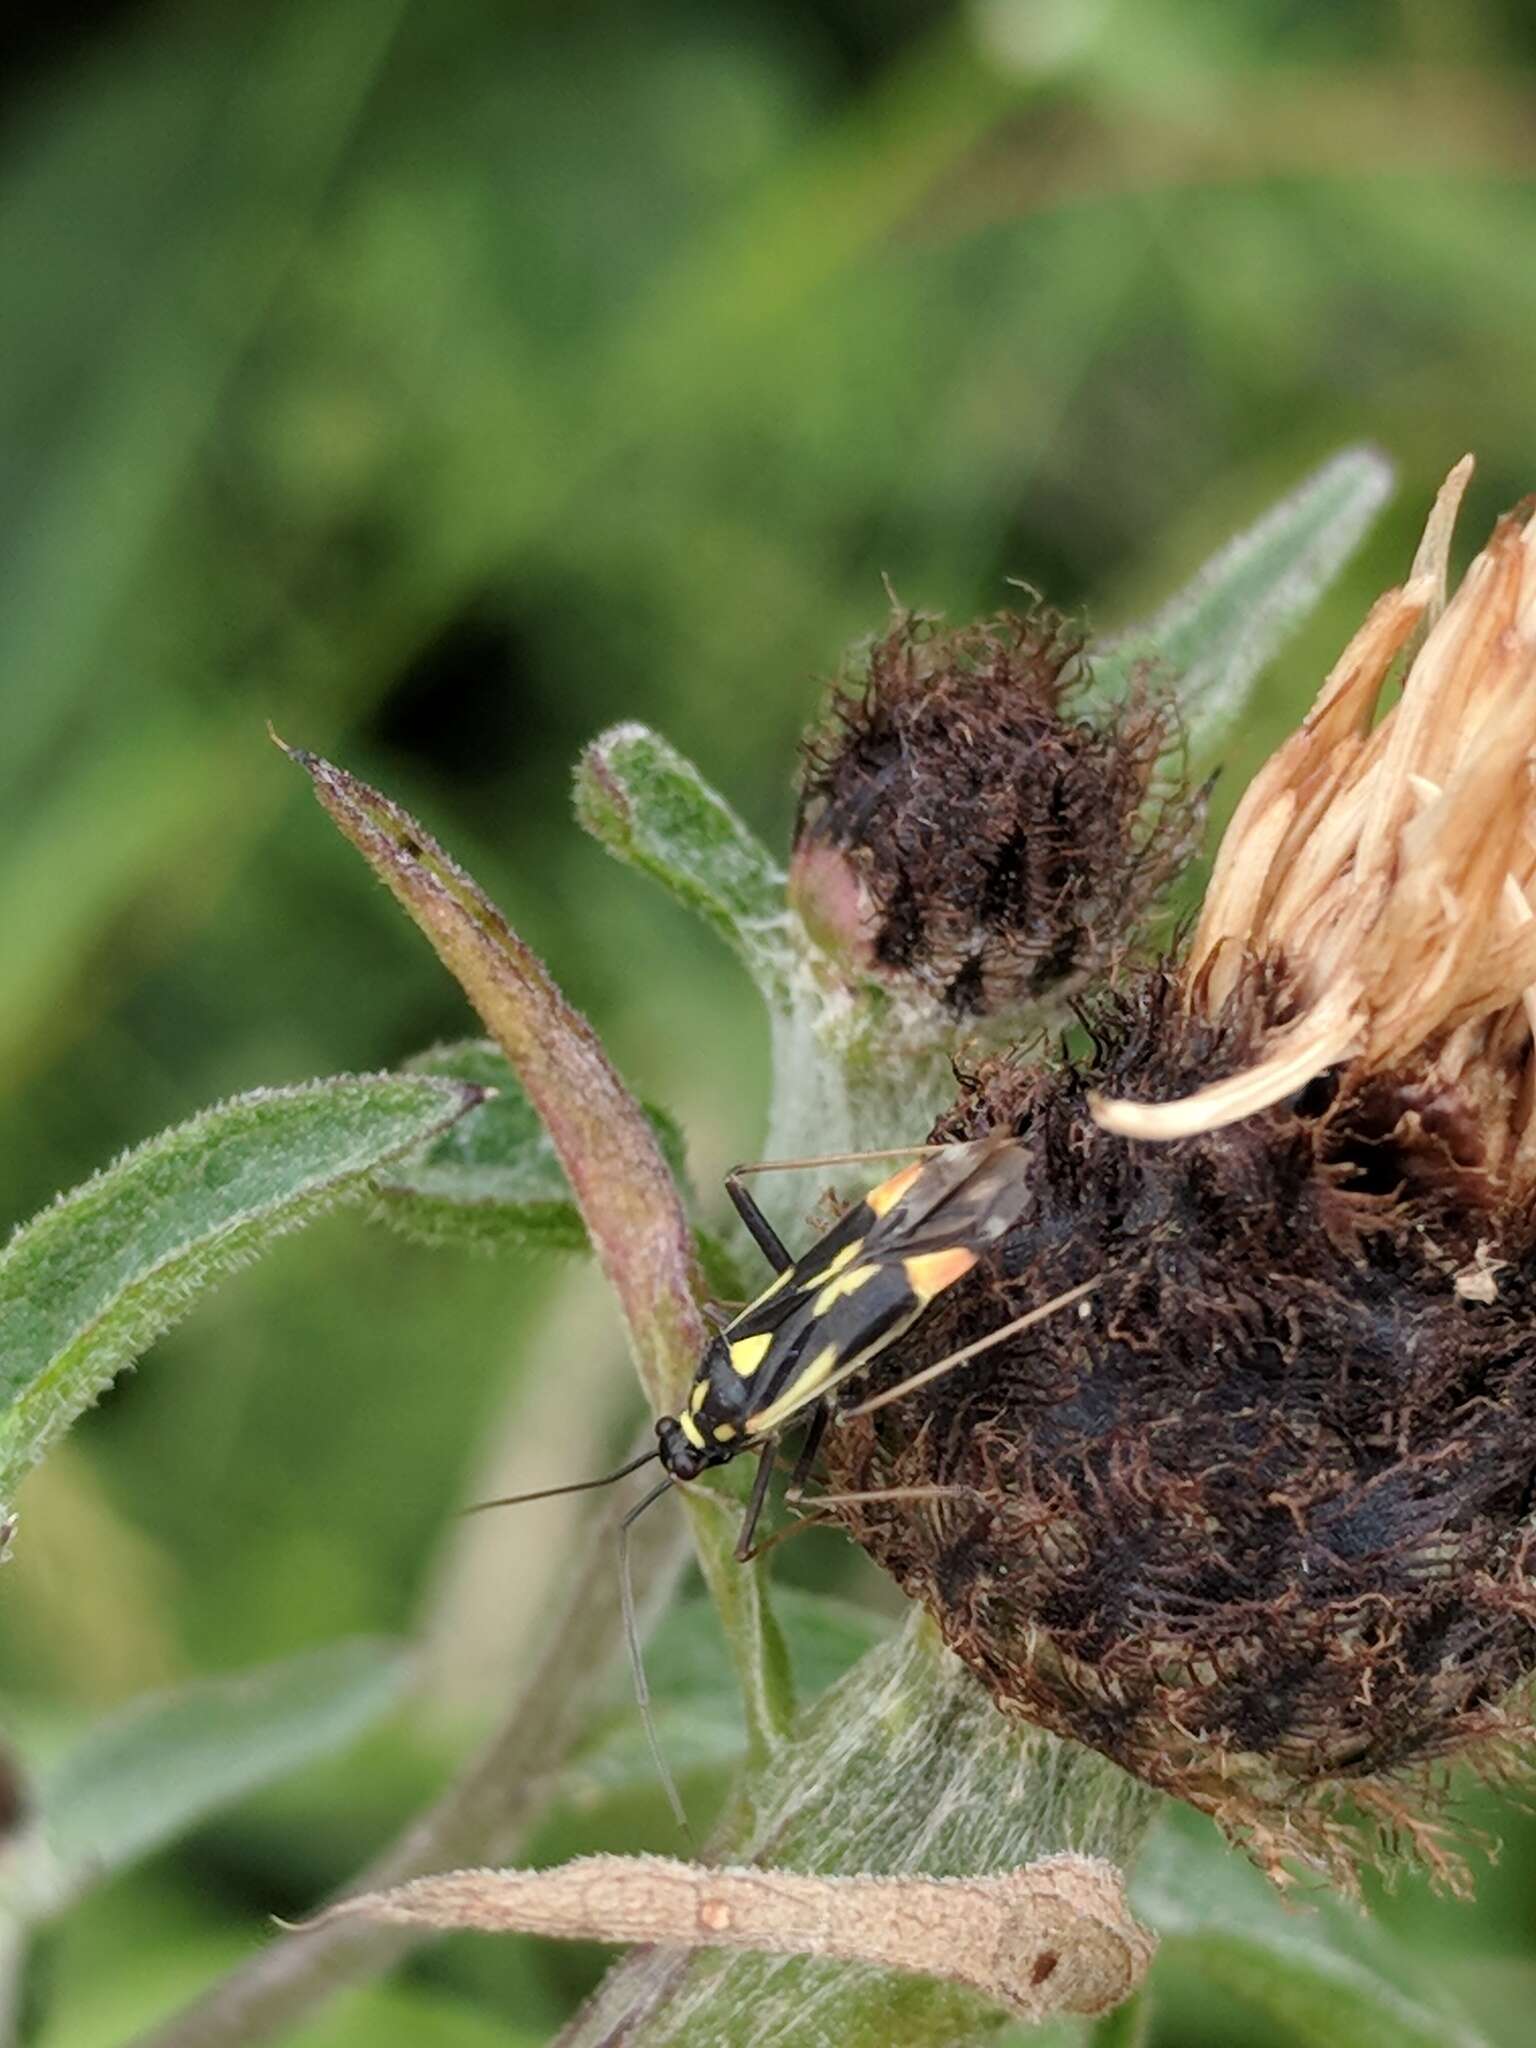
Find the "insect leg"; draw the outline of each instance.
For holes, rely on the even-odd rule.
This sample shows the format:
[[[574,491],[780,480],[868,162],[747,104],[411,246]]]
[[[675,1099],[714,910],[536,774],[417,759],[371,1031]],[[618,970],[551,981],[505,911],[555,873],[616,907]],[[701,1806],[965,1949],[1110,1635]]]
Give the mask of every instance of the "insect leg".
[[[1097,1276],[1022,1314],[998,1329],[947,1355],[905,1380],[856,1405],[839,1410],[840,1420],[868,1414],[886,1406],[1085,1297],[1098,1287],[1102,1276]]]
[[[739,1177],[742,1173],[753,1169],[738,1167],[725,1177],[725,1188],[742,1221],[768,1263],[776,1273],[784,1273],[793,1263],[793,1258],[756,1201],[741,1183]]]
[[[921,1155],[945,1148],[925,1144],[877,1151],[845,1153],[739,1164],[725,1177],[725,1188],[742,1221],[770,1266],[780,1274],[793,1264],[792,1256],[755,1200],[741,1182],[747,1175]]]
[[[762,1514],[773,1472],[777,1439],[770,1439],[764,1443],[759,1455],[758,1466],[741,1529],[735,1546],[734,1557],[738,1563],[749,1563],[757,1553],[754,1546],[756,1528]]]
[[[819,1519],[828,1508],[845,1505],[907,1500],[959,1498],[980,1498],[976,1488],[966,1485],[920,1484],[911,1486],[871,1489],[821,1495],[816,1496],[813,1504]]]
[[[954,1149],[940,1144],[922,1143],[884,1149],[848,1152],[744,1163],[734,1167],[727,1181],[758,1173],[818,1168],[827,1166],[921,1156]]]
[[[930,1485],[901,1488],[877,1489],[816,1497],[809,1512],[789,1521],[766,1538],[753,1552],[754,1559],[760,1559],[782,1543],[811,1528],[829,1525],[832,1521],[831,1508],[841,1505],[898,1500],[956,1498],[977,1499],[976,1488],[965,1486]]]
[[[813,1414],[784,1497],[791,1503],[797,1503],[803,1496],[804,1488],[826,1429],[831,1413],[829,1405],[824,1402],[818,1404]]]

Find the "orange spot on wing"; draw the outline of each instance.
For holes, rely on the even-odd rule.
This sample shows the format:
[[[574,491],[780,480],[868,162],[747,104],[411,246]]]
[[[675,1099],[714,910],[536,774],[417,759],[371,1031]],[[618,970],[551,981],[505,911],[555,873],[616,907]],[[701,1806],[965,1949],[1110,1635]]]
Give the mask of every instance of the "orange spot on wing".
[[[920,1160],[879,1185],[864,1198],[867,1205],[877,1218],[883,1218],[924,1171],[924,1162]]]
[[[978,1261],[978,1254],[966,1247],[956,1247],[912,1257],[902,1262],[907,1283],[919,1301],[926,1303],[969,1272]]]

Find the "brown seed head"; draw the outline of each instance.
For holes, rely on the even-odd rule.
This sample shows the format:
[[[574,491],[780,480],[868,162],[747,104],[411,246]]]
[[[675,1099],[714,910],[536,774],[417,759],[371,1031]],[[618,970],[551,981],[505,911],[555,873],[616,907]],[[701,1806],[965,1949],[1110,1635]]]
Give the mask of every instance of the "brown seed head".
[[[830,953],[854,969],[934,998],[954,1017],[983,1017],[1061,995],[1104,967],[1130,941],[1191,848],[1199,806],[1156,782],[1177,736],[1171,707],[1144,686],[1117,707],[1091,715],[1080,709],[1088,676],[1082,633],[1059,615],[1040,606],[952,633],[930,620],[898,611],[888,632],[871,646],[860,673],[838,683],[821,725],[807,740],[790,890],[810,928]]]

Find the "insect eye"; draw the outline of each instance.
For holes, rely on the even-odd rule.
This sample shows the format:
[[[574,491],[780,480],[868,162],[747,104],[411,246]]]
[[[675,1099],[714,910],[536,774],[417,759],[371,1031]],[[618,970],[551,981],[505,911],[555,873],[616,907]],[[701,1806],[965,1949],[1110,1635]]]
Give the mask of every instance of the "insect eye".
[[[674,1417],[663,1417],[657,1420],[656,1429],[661,1463],[672,1478],[684,1482],[697,1478],[711,1460],[687,1438],[678,1419]]]

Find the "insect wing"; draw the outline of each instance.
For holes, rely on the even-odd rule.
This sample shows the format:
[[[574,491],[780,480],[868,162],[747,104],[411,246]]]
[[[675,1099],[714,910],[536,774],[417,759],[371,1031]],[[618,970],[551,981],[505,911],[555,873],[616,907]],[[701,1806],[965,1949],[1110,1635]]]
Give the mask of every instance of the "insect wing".
[[[866,1237],[864,1255],[879,1258],[925,1253],[948,1246],[965,1246],[979,1251],[999,1241],[1022,1217],[1032,1193],[1025,1152],[1012,1136],[999,1136],[947,1147],[926,1160],[892,1205],[885,1207]],[[900,1175],[873,1192],[867,1204],[878,1211],[882,1195],[897,1185]]]

